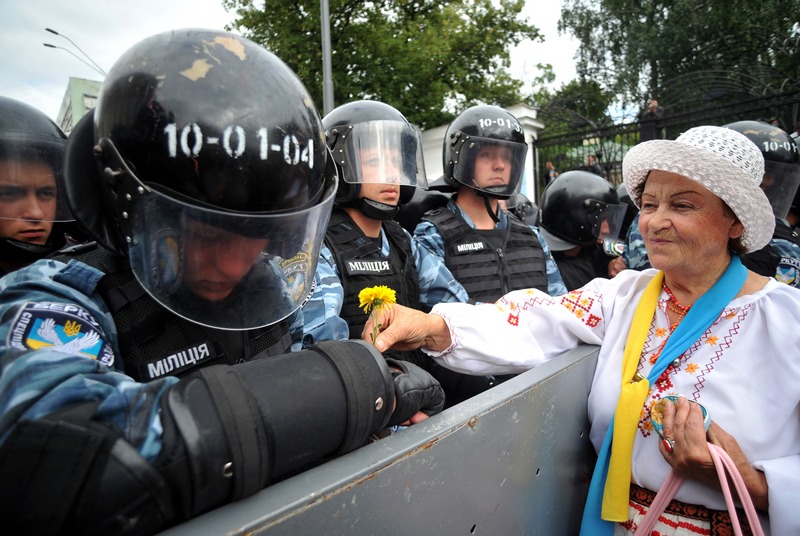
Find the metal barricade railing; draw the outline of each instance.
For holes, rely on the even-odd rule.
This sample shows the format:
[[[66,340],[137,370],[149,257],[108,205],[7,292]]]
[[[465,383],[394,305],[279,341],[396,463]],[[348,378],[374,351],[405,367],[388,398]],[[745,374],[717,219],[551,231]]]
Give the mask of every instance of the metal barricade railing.
[[[590,443],[586,404],[597,358],[597,346],[582,346],[425,421],[272,486],[251,497],[220,508],[167,531],[169,535],[222,534],[265,534],[270,535],[435,534],[451,535],[490,534],[576,534],[596,457]]]

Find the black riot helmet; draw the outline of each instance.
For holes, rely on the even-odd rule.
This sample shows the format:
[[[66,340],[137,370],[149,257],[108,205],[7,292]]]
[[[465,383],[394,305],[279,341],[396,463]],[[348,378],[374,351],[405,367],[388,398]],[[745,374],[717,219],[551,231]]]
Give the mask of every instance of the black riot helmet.
[[[790,207],[800,184],[800,154],[794,140],[781,128],[762,121],[752,121],[748,120],[731,123],[724,126],[744,135],[758,147],[764,157],[765,171],[761,186],[768,198],[773,210],[774,215],[778,218],[786,218]]]
[[[104,80],[94,112],[80,121],[68,140],[66,160],[67,195],[74,214],[100,243],[120,255],[127,255],[136,278],[157,301],[180,316],[204,325],[236,331],[274,324],[297,310],[311,289],[319,251],[335,194],[335,175],[325,144],[320,118],[307,91],[295,74],[276,56],[241,36],[221,31],[186,29],[157,34],[136,44],[119,58]]]
[[[427,184],[419,130],[392,106],[378,101],[360,100],[341,105],[324,116],[322,121],[327,143],[336,164],[340,180],[335,203],[344,207],[357,208],[368,217],[379,220],[388,220],[396,215],[400,207],[412,198],[417,187],[426,188]],[[399,184],[399,196],[396,203],[386,203],[361,196],[361,185],[370,183]]]
[[[44,257],[65,245],[65,235],[74,219],[70,213],[65,197],[63,179],[63,164],[66,135],[46,114],[27,104],[7,97],[0,97],[0,258],[7,269],[16,269]]]
[[[520,123],[511,113],[497,106],[479,105],[465,110],[454,119],[445,133],[443,154],[444,179],[456,188],[464,185],[485,196],[501,199],[507,199],[518,191],[523,176],[527,146],[523,129]],[[479,156],[492,159],[503,168],[494,170],[498,177],[476,177],[476,162]]]
[[[507,200],[506,205],[507,210],[513,214],[522,221],[529,225],[536,226],[538,225],[539,208],[530,200],[524,195],[520,193],[516,193]]]
[[[563,251],[579,246],[587,246],[595,243],[599,240],[614,240],[618,237],[626,209],[625,205],[620,203],[615,188],[605,179],[587,171],[574,170],[561,174],[546,187],[542,195],[540,229],[550,249],[556,251]]]

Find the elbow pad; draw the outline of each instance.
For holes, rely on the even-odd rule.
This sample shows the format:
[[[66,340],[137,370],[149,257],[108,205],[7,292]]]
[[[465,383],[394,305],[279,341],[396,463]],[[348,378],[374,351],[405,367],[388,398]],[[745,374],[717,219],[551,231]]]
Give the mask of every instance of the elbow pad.
[[[326,341],[300,352],[256,360],[236,365],[206,367],[183,379],[170,389],[163,404],[164,450],[160,471],[177,489],[178,508],[184,517],[192,517],[219,505],[251,495],[277,479],[312,464],[321,462],[328,456],[349,451],[365,443],[370,434],[384,427],[390,418],[394,404],[394,385],[385,361],[379,352],[363,341]]]
[[[264,487],[269,479],[270,457],[271,446],[255,399],[241,376],[233,367],[221,365],[203,368],[178,382],[167,392],[162,408],[162,416],[164,452],[160,458],[162,466],[160,470],[175,487],[182,517],[193,517],[214,507],[252,494]]]
[[[392,413],[395,401],[393,380],[383,356],[369,344],[360,340],[320,342],[306,350],[278,357],[248,362],[234,366],[241,374],[257,399],[263,420],[273,445],[271,478],[276,479],[312,463],[319,463],[332,454],[342,454],[363,445],[371,434],[385,427]]]

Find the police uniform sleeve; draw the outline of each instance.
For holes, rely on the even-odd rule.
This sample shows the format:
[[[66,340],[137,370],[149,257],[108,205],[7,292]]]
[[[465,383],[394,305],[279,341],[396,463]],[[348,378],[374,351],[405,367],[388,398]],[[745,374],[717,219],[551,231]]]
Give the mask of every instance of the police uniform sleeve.
[[[318,341],[333,340],[345,340],[349,338],[349,327],[346,321],[339,316],[344,299],[344,292],[333,257],[326,245],[322,246],[315,276],[315,287],[311,296],[302,308],[303,314],[303,338],[302,347],[308,347]]]
[[[646,251],[643,238],[639,230],[639,213],[637,213],[629,227],[626,238],[626,244],[622,256],[623,260],[628,268],[640,271],[651,267],[649,262],[649,258]]]
[[[415,242],[432,254],[438,257],[442,263],[444,263],[445,251],[444,241],[434,224],[428,221],[422,221],[416,226],[413,236]]]

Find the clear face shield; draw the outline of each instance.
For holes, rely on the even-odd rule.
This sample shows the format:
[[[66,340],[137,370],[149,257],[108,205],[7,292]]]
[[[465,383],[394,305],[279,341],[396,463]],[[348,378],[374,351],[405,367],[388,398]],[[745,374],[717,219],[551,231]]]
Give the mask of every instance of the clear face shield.
[[[376,120],[356,124],[344,129],[337,139],[332,149],[336,162],[340,166],[344,181],[353,184],[371,184],[378,183],[427,188],[427,179],[425,171],[420,133],[417,128],[400,121]]]
[[[800,165],[782,163],[771,161],[765,161],[765,173],[760,186],[765,193],[773,209],[773,213],[777,218],[786,219],[797,189],[800,184]]]
[[[134,205],[132,217],[132,242],[129,248],[131,266],[137,279],[154,299],[173,312],[191,321],[211,327],[230,330],[246,330],[273,324],[287,317],[299,308],[312,289],[319,252],[337,189],[332,185],[323,195],[323,199],[312,207],[290,213],[268,214],[224,212],[188,204],[152,189]]]
[[[527,145],[519,143],[480,137],[462,136],[463,141],[459,142],[459,146],[455,148],[457,159],[453,168],[453,178],[457,181],[474,189],[496,197],[508,197],[517,193],[522,179],[527,151]]]
[[[15,141],[3,140],[0,152],[0,238],[14,240],[31,244],[42,245],[47,243],[55,222],[69,222],[74,220],[67,204],[63,180],[63,164],[64,144],[53,141],[32,141],[29,137],[24,140]]]
[[[598,238],[598,242],[602,244],[604,252],[610,256],[617,256],[621,255],[623,251],[624,243],[619,237],[626,211],[626,206],[623,204],[607,204],[596,200],[588,199],[584,202],[587,207],[587,221],[591,223],[591,233]]]

